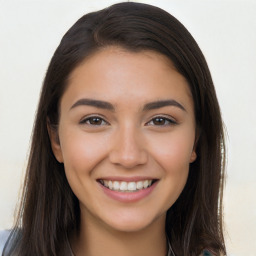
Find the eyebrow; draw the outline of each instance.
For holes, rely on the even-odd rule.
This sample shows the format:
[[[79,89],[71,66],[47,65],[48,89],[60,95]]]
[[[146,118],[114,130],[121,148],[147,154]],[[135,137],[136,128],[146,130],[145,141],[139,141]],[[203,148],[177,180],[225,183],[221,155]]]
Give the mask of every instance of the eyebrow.
[[[175,100],[171,99],[167,99],[169,100],[161,100],[153,102],[148,103],[144,106],[143,111],[152,110],[168,106],[174,106],[179,108],[184,111],[186,111],[186,109],[182,106],[184,105],[182,105]]]
[[[81,98],[83,99],[80,99],[71,106],[70,110],[76,107],[81,106],[91,106],[102,109],[106,109],[112,111],[116,110],[115,109],[114,106],[110,103],[105,101],[92,99],[85,98]],[[167,99],[169,100],[160,100],[153,102],[148,103],[144,105],[143,110],[144,111],[152,110],[168,106],[174,106],[179,108],[184,111],[186,111],[186,109],[178,102],[177,101],[172,99]]]
[[[92,106],[97,108],[106,109],[112,111],[114,111],[114,107],[111,103],[99,100],[90,99],[86,98],[82,98],[84,99],[81,99],[76,102],[71,106],[70,110],[76,107],[80,106],[84,106],[84,105],[88,106]]]

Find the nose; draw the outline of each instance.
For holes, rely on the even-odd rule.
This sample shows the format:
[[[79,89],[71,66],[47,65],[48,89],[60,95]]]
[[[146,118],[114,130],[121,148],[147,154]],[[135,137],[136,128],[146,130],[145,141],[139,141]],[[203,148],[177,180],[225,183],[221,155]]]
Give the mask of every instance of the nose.
[[[130,127],[125,128],[117,130],[119,131],[113,136],[115,136],[112,142],[112,147],[109,156],[111,163],[122,166],[127,169],[131,169],[137,166],[141,165],[146,164],[148,160],[148,156],[142,134],[135,129]]]

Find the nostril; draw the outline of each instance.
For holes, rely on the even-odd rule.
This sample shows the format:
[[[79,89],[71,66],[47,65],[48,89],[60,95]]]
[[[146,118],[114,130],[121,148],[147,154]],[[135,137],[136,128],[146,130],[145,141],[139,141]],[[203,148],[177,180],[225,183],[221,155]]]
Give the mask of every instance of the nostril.
[[[129,152],[117,151],[113,151],[109,156],[111,163],[115,164],[120,165],[126,168],[132,168],[138,165],[141,165],[147,163],[147,156],[146,152],[141,151],[133,152],[127,153]]]
[[[109,154],[110,160],[112,163],[120,165],[127,168],[133,168],[134,166],[143,164],[147,162],[147,153],[145,150],[145,145],[143,137],[140,132],[134,127],[134,123],[130,124],[127,120],[126,125],[121,125],[120,128],[113,138],[111,142]]]

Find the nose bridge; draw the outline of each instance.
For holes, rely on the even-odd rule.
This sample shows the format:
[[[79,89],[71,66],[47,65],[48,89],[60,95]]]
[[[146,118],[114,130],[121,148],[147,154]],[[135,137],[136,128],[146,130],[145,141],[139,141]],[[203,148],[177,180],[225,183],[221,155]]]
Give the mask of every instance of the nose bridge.
[[[143,140],[143,136],[139,128],[134,125],[126,123],[117,129],[110,154],[110,159],[112,163],[121,165],[126,168],[132,168],[138,165],[146,164],[147,160],[147,153],[144,146]]]

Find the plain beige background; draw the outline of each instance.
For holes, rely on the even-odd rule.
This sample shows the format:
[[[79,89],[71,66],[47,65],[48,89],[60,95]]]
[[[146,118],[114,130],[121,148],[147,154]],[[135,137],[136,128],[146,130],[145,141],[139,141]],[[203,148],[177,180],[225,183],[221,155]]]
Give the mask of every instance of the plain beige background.
[[[225,216],[227,245],[230,256],[256,256],[256,169],[255,165],[256,153],[256,42],[256,1],[210,0],[193,1],[185,0],[149,0],[147,1],[137,1],[156,5],[168,11],[181,21],[193,35],[204,53],[209,65],[215,84],[228,134],[227,139],[228,157],[227,178],[225,194]],[[50,59],[62,36],[67,30],[79,17],[88,12],[100,9],[118,1],[104,0],[97,1],[81,0],[0,0],[0,229],[12,228],[13,214],[26,164],[26,161],[33,121],[42,82]]]

